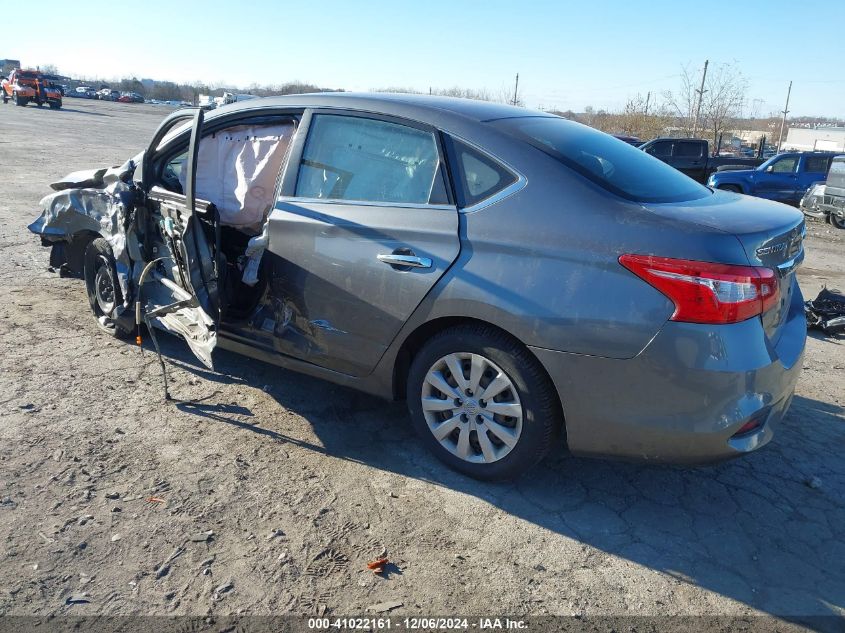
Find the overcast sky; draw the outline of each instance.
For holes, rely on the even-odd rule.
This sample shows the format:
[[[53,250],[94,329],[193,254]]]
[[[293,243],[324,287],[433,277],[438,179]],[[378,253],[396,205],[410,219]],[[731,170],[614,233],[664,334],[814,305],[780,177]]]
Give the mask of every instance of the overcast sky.
[[[681,68],[685,65],[698,74],[706,58],[712,64],[733,63],[749,81],[749,106],[762,116],[783,109],[789,80],[793,80],[790,115],[824,115],[845,118],[845,76],[840,65],[844,45],[835,33],[845,25],[845,0],[694,1],[676,0],[602,0],[567,2],[425,0],[288,2],[280,0],[231,1],[147,0],[140,2],[40,0],[8,3],[2,10],[1,58],[20,59],[24,66],[55,64],[63,74],[108,78],[132,75],[166,80],[218,82],[244,87],[254,82],[271,85],[298,79],[325,87],[366,90],[390,87],[427,88],[459,86],[497,92],[511,88],[517,71],[526,106],[581,111],[591,104],[594,108],[619,109],[636,93],[657,95],[678,87]],[[831,36],[824,25],[834,25]]]

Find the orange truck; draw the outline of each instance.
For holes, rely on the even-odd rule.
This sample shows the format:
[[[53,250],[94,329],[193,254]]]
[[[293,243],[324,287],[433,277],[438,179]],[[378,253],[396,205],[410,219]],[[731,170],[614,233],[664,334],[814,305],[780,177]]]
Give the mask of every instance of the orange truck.
[[[16,105],[25,106],[30,102],[34,102],[40,107],[46,103],[54,110],[62,107],[62,95],[59,89],[46,80],[38,70],[24,70],[17,68],[12,71],[7,79],[3,79],[1,83],[3,103],[7,103],[11,99]]]

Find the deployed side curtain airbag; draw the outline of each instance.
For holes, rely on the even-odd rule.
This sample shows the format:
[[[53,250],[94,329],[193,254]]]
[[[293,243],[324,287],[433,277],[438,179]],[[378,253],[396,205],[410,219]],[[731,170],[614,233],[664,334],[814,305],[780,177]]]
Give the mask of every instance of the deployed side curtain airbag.
[[[214,203],[219,210],[221,223],[228,226],[259,229],[274,202],[273,197],[277,178],[288,149],[295,127],[292,122],[254,126],[245,125],[232,127],[201,139],[199,146],[196,181],[196,196]],[[184,190],[186,171],[183,167],[180,174],[180,180]]]

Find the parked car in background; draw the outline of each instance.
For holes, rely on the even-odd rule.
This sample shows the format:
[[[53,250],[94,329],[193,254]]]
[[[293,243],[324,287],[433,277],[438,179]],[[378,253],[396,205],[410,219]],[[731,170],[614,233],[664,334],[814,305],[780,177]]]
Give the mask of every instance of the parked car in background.
[[[0,90],[4,104],[12,101],[19,106],[25,106],[32,101],[40,107],[46,104],[52,109],[58,109],[62,107],[62,94],[50,81],[45,80],[42,74],[36,70],[24,70],[17,68],[10,72],[8,78],[0,80]]]
[[[755,169],[751,170],[739,170],[719,171],[711,175],[707,182],[708,186],[715,188],[773,200],[797,206],[808,189],[815,183],[825,179],[831,160],[836,153],[830,152],[789,152],[776,155]]]
[[[836,228],[845,229],[845,155],[837,155],[832,158],[825,182],[818,182],[811,186],[802,198],[799,206],[805,215],[830,222]]]
[[[116,101],[120,96],[120,91],[107,88],[103,88],[98,93],[98,98],[101,100],[112,101]]]
[[[117,101],[124,103],[144,103],[144,98],[137,93],[133,92],[122,92],[118,98]]]
[[[753,167],[763,162],[761,158],[711,156],[708,141],[701,139],[679,138],[658,138],[645,143],[638,148],[668,164],[697,181],[705,184],[709,175],[721,167],[737,165]]]
[[[75,89],[75,96],[82,98],[91,99],[98,99],[97,91],[90,87],[86,86],[80,86]]]

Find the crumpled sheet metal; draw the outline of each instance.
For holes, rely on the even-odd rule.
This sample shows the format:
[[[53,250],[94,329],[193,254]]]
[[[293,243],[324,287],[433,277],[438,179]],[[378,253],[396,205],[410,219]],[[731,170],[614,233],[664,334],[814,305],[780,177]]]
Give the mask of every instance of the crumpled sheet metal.
[[[814,300],[805,302],[805,311],[808,327],[820,329],[829,335],[841,333],[845,333],[845,295],[836,290],[830,291],[825,287]]]
[[[44,197],[40,202],[42,213],[28,228],[33,232],[51,241],[68,240],[75,234],[84,230],[102,235],[110,244],[115,258],[119,284],[125,301],[129,294],[129,281],[132,275],[132,268],[126,247],[126,236],[123,230],[126,210],[119,195],[131,189],[131,177],[135,169],[135,162],[130,160],[120,166],[104,169],[73,172],[50,186],[57,191]]]

